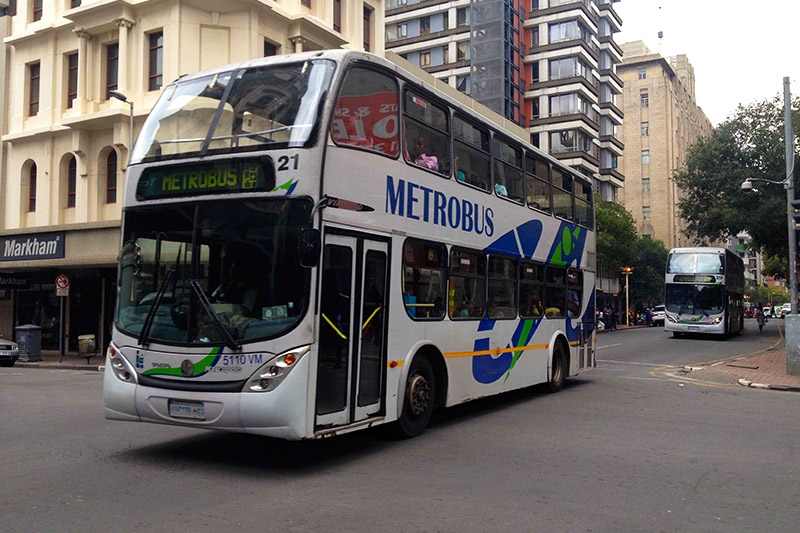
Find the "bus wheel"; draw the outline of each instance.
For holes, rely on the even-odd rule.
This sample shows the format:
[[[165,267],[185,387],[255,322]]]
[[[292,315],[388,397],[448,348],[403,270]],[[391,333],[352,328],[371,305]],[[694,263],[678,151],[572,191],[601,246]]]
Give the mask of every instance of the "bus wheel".
[[[560,391],[563,387],[566,375],[566,358],[562,344],[558,343],[554,349],[552,366],[550,379],[548,383],[550,392],[555,393]]]
[[[423,433],[433,413],[435,394],[435,385],[434,372],[427,358],[419,356],[414,358],[410,367],[403,397],[403,405],[401,417],[393,426],[392,433],[399,438],[411,438]]]

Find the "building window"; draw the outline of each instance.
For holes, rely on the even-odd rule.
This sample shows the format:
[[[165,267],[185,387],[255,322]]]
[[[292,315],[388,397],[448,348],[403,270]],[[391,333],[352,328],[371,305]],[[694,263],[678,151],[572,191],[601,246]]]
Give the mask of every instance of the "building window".
[[[650,219],[650,207],[648,206],[643,206],[642,209],[642,217],[645,221]]]
[[[81,0],[70,0],[70,8],[75,8],[81,6]]]
[[[301,4],[306,7],[310,9],[312,7],[311,4],[311,0],[301,0]]]
[[[641,122],[641,136],[649,136],[649,122]]]
[[[638,71],[638,79],[642,80],[646,79],[646,68],[639,68]]]
[[[468,95],[472,94],[471,93],[470,75],[460,75],[456,77],[456,87],[458,91]]]
[[[67,56],[68,77],[67,80],[67,108],[73,108],[73,100],[77,97],[78,75],[78,53],[72,53]]]
[[[333,26],[334,30],[341,33],[341,0],[333,0]]]
[[[29,172],[29,188],[28,211],[33,213],[36,209],[36,199],[37,177],[37,168],[35,163],[32,163]]]
[[[531,144],[538,148],[540,148],[540,134],[538,133],[534,133],[532,134],[531,135]]]
[[[649,108],[649,97],[648,93],[644,92],[640,94],[641,103],[641,107],[644,108]]]
[[[40,62],[30,64],[29,69],[29,111],[28,115],[32,117],[37,115],[39,110],[40,76]]]
[[[446,11],[442,13],[442,29],[445,30],[449,29],[449,13],[450,12]]]
[[[425,17],[420,18],[420,35],[426,35],[430,33],[430,25],[431,21],[429,16]]]
[[[111,204],[116,203],[117,195],[117,156],[116,152],[113,148],[107,156],[106,165],[106,203]]]
[[[531,99],[532,107],[532,118],[537,120],[540,116],[540,99],[538,96]]]
[[[76,205],[77,172],[76,159],[73,155],[70,160],[68,166],[67,200],[67,208],[74,208]]]
[[[32,22],[38,21],[42,19],[43,7],[43,0],[33,0],[32,5]]]
[[[149,83],[148,87],[149,91],[159,90],[162,86],[163,82],[163,32],[154,32],[149,35]]]
[[[649,164],[650,162],[650,155],[649,150],[642,150],[641,153],[641,160],[642,164]]]
[[[469,49],[470,41],[462,41],[457,43],[457,61],[468,60],[470,57]]]
[[[407,36],[407,23],[397,24],[397,38],[406,38]]]
[[[650,192],[650,179],[648,178],[642,178],[641,186],[642,190],[642,195],[645,196],[649,196]]]
[[[465,26],[469,24],[469,7],[463,7],[461,8],[457,8],[457,27]]]
[[[105,98],[110,99],[110,92],[118,89],[118,59],[119,46],[117,42],[106,46],[106,87]]]
[[[371,52],[371,24],[372,10],[365,6],[364,5],[363,12],[363,47],[366,52]]]
[[[269,57],[277,55],[277,46],[274,44],[267,41],[264,41],[264,57]]]
[[[420,65],[418,66],[425,67],[430,66],[431,59],[430,54],[430,50],[425,50],[427,51],[421,51],[420,54]]]

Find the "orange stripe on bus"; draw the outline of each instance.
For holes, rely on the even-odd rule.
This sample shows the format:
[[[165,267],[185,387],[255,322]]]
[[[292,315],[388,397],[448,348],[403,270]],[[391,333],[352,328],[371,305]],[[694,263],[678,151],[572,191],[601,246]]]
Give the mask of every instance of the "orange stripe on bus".
[[[489,350],[474,351],[466,352],[454,352],[444,353],[444,357],[448,358],[459,357],[465,357],[487,355],[498,354],[521,351],[528,350],[549,348],[549,344],[541,344],[539,345],[533,345],[501,349],[500,348]]]
[[[398,360],[400,361],[390,361],[386,364],[388,368],[393,368],[402,367],[404,363],[402,360]]]

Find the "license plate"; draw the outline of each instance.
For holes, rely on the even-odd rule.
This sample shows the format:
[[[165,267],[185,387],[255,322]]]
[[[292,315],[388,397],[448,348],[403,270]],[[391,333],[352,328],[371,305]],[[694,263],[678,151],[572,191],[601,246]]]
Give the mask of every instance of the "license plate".
[[[200,402],[170,401],[169,404],[169,412],[170,416],[178,418],[187,418],[204,420],[205,418],[204,404]]]
[[[701,331],[701,328],[698,326],[688,326],[688,331]]]

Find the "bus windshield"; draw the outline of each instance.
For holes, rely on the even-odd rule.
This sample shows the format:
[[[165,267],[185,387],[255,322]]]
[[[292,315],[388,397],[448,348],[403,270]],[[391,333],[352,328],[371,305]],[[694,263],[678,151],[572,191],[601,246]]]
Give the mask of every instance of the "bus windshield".
[[[674,253],[669,256],[667,274],[693,274],[697,273],[716,274],[724,273],[723,256],[716,253]]]
[[[666,284],[666,307],[668,311],[678,314],[704,315],[708,316],[721,313],[724,309],[724,288],[719,285]]]
[[[288,330],[303,316],[308,296],[310,273],[299,264],[298,243],[302,225],[307,223],[312,204],[305,200],[272,199],[183,203],[126,210],[124,221],[124,244],[120,255],[116,322],[119,329],[134,335],[141,335],[149,314],[153,314],[146,334],[148,339],[176,344],[219,344],[229,338],[239,342],[276,336]]]
[[[329,86],[336,65],[330,60],[316,60],[299,63],[260,67],[231,71],[183,81],[179,80],[165,88],[159,100],[147,118],[132,153],[131,164],[183,156],[202,155],[223,151],[239,151],[270,148],[303,147],[314,141],[319,107]]]

